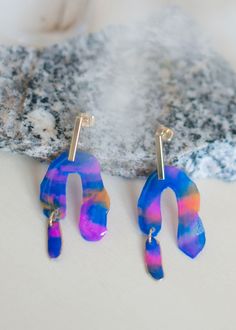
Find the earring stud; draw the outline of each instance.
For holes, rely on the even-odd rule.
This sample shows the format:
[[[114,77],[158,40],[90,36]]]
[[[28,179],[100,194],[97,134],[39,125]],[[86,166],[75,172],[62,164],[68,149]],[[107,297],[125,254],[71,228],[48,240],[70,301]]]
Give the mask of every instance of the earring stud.
[[[173,166],[165,166],[163,154],[163,141],[170,141],[173,136],[173,131],[165,127],[160,127],[155,134],[156,141],[157,161],[157,170],[149,176],[145,184],[138,201],[138,215],[139,226],[141,230],[147,237],[145,248],[145,262],[148,270],[152,277],[158,280],[164,277],[162,265],[161,249],[159,243],[155,238],[159,232],[162,224],[161,207],[161,197],[162,193],[165,189],[170,188],[175,192],[178,208],[178,225],[177,240],[179,249],[183,251],[188,257],[194,258],[203,248],[205,244],[205,231],[198,213],[200,205],[200,198],[198,190],[194,182],[188,177],[184,171]]]
[[[80,134],[81,128],[84,127],[88,128],[93,126],[95,122],[95,117],[86,113],[81,113],[80,115],[76,117],[71,142],[69,151],[69,155],[68,160],[70,161],[74,161],[78,145]]]
[[[82,236],[89,241],[98,241],[104,236],[107,230],[107,215],[110,205],[109,197],[104,187],[101,175],[100,165],[97,159],[92,155],[86,152],[77,151],[80,133],[82,127],[91,127],[94,123],[94,117],[88,114],[81,113],[76,119],[69,152],[65,151],[60,155],[51,163],[41,184],[40,195],[40,199],[43,204],[43,211],[48,220],[48,253],[51,258],[55,258],[60,255],[62,242],[60,226],[60,221],[66,217],[66,188],[68,176],[73,173],[80,175],[82,184],[83,196],[79,220],[79,229]]]

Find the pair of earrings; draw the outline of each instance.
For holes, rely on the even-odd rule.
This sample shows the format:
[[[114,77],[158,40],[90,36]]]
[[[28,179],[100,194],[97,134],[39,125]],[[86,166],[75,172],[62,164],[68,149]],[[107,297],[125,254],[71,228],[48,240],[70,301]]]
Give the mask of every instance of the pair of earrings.
[[[80,175],[82,184],[83,196],[79,222],[79,229],[83,238],[89,241],[98,241],[104,236],[107,230],[107,215],[110,205],[109,197],[104,187],[101,175],[101,170],[98,160],[92,155],[85,152],[77,151],[78,142],[80,133],[82,127],[91,127],[94,123],[94,117],[84,113],[76,118],[71,144],[69,152],[65,151],[51,163],[41,184],[40,199],[43,204],[43,211],[48,220],[48,253],[51,258],[55,258],[59,256],[61,252],[62,241],[60,225],[60,220],[65,218],[66,214],[66,185],[69,174],[75,173]],[[177,199],[178,211],[178,230],[177,235],[178,247],[189,257],[193,258],[203,249],[205,242],[205,232],[201,220],[198,215],[200,200],[199,193],[196,186],[183,171],[173,166],[164,166],[163,153],[163,141],[170,141],[174,133],[169,129],[161,126],[156,133],[157,161],[157,170],[150,175],[145,184],[140,196],[138,203],[138,220],[140,229],[147,237],[145,249],[145,261],[147,269],[153,278],[160,279],[164,276],[163,272],[160,246],[158,242],[155,238],[161,228],[161,211],[160,204],[162,192],[167,188],[171,188],[175,193]]]

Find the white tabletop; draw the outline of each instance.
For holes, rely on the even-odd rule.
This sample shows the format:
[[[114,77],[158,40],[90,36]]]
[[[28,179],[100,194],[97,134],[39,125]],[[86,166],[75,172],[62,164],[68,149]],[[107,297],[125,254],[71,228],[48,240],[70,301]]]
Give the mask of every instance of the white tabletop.
[[[165,274],[165,279],[157,283],[146,273],[143,261],[144,238],[138,229],[136,203],[145,180],[129,180],[103,175],[105,185],[111,198],[111,209],[108,216],[108,233],[101,242],[89,243],[82,239],[77,228],[77,218],[81,201],[80,180],[75,176],[70,176],[68,191],[68,216],[62,224],[63,240],[63,249],[61,257],[57,260],[50,260],[47,255],[46,246],[46,224],[39,201],[39,185],[45,173],[47,166],[23,156],[0,152],[0,177],[1,232],[0,247],[0,330],[47,330],[52,329],[111,330],[236,330],[235,300],[236,296],[236,226],[235,222],[236,194],[236,184],[210,180],[201,180],[197,182],[201,195],[201,209],[200,214],[206,230],[207,242],[204,251],[193,261],[177,249],[175,237],[176,233],[177,214],[175,198],[170,191],[165,192],[162,200],[163,226],[159,238],[162,249],[163,263]],[[216,32],[212,35],[216,46],[236,66],[235,46],[236,34],[231,31],[219,32],[222,22],[229,22],[230,18],[222,14],[222,20],[218,23],[217,18],[225,10],[224,1],[217,1],[219,8],[214,6],[206,24],[206,13],[203,9],[205,1],[198,1],[199,7],[189,6],[188,1],[184,1],[209,33],[214,33],[214,20]],[[223,38],[226,43],[231,37],[232,47],[223,47]]]

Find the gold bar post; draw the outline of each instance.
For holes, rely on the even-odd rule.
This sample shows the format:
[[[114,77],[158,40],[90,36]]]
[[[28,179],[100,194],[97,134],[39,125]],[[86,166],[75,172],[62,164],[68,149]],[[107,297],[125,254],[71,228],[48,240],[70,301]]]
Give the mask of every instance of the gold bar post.
[[[157,129],[155,137],[156,137],[156,144],[157,164],[157,171],[158,179],[161,180],[165,180],[165,169],[163,151],[163,141],[167,141],[167,142],[171,141],[172,138],[174,134],[174,132],[169,128],[161,126],[159,129]]]
[[[158,179],[160,180],[164,180],[165,178],[164,164],[163,149],[163,145],[162,136],[157,134],[156,135],[156,142],[157,160],[157,169]]]
[[[77,149],[80,133],[82,125],[83,118],[81,117],[77,117],[75,121],[75,124],[72,136],[70,147],[68,160],[70,161],[74,161]]]
[[[95,117],[85,113],[81,113],[80,115],[76,117],[75,124],[72,136],[69,153],[68,160],[70,161],[74,161],[75,159],[77,149],[80,135],[81,128],[84,127],[89,127],[93,126],[94,122],[94,118]]]

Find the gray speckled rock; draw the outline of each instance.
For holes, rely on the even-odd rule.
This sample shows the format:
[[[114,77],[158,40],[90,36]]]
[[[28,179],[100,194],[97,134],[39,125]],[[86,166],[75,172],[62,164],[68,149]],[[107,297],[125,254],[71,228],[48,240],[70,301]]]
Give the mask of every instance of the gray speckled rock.
[[[210,49],[191,20],[177,8],[168,8],[161,11],[159,15],[142,24],[128,27],[110,27],[98,33],[87,36],[79,36],[39,51],[20,47],[11,48],[1,47],[0,52],[1,63],[0,78],[0,119],[1,147],[32,156],[41,160],[49,160],[69,146],[74,119],[79,109],[84,112],[89,112],[95,115],[96,121],[94,128],[82,130],[80,147],[94,153],[100,161],[104,170],[110,173],[127,177],[143,176],[155,168],[155,152],[154,135],[158,121],[174,129],[175,137],[171,144],[165,145],[166,161],[185,168],[194,177],[216,177],[228,180],[236,180],[236,75],[225,61],[220,56]]]

